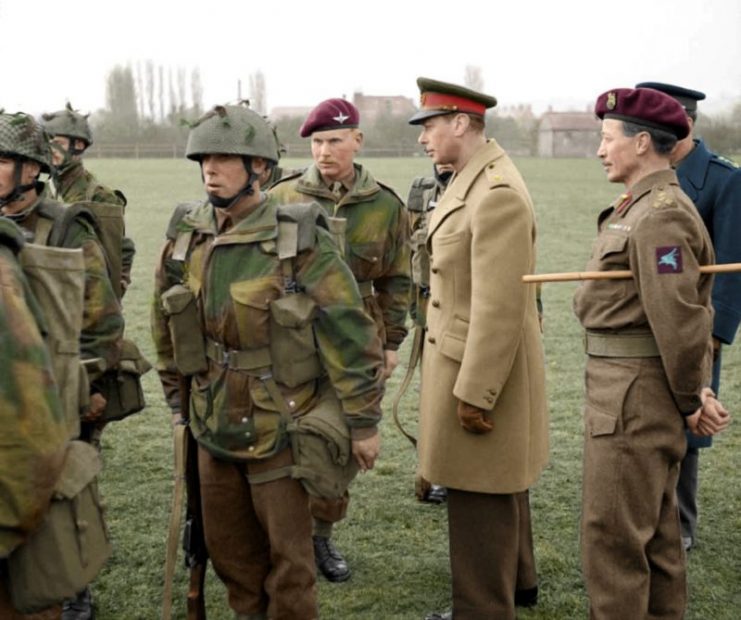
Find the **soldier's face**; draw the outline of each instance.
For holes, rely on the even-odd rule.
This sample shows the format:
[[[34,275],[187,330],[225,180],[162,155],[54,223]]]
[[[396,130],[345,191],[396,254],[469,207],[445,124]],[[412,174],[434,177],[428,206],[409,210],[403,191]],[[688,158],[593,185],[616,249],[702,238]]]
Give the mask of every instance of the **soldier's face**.
[[[640,166],[637,149],[638,145],[638,136],[628,137],[623,133],[623,121],[615,119],[604,119],[602,123],[601,140],[597,153],[602,162],[603,167],[610,182],[621,182],[628,186],[632,185],[634,177]]]
[[[54,166],[59,166],[64,162],[65,154],[69,151],[70,145],[70,140],[68,137],[60,136],[55,136],[50,140],[52,159]]]
[[[355,155],[362,145],[362,134],[359,130],[352,128],[338,129],[316,132],[311,136],[312,157],[324,181],[333,182],[348,179],[354,174],[353,164]]]
[[[208,154],[203,156],[201,162],[204,184],[207,193],[223,198],[228,198],[237,194],[247,183],[248,177],[241,157],[236,155],[216,154]]]
[[[453,164],[456,160],[458,153],[458,145],[456,140],[454,123],[452,121],[452,115],[441,115],[429,118],[424,121],[421,126],[421,131],[417,141],[423,146],[426,154],[433,160],[434,165]]]
[[[0,197],[5,198],[12,192],[15,186],[15,168],[16,160],[5,157],[0,157]],[[29,161],[22,162],[21,179],[21,185],[31,184],[38,175],[40,170],[39,164]]]

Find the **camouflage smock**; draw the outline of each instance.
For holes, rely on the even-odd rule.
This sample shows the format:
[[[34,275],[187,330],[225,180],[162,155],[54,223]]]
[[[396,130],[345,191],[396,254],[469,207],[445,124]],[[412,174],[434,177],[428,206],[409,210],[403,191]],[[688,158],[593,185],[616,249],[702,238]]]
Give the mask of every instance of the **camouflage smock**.
[[[359,285],[373,283],[374,296],[364,296],[365,308],[375,321],[386,349],[397,350],[407,333],[405,322],[411,286],[409,255],[409,236],[407,216],[402,200],[390,189],[378,183],[364,167],[355,163],[355,183],[346,194],[334,193],[324,182],[317,167],[313,164],[304,173],[283,179],[270,189],[270,194],[276,196],[278,204],[285,204],[315,201],[321,204],[330,216],[347,219],[344,256]]]
[[[83,166],[82,162],[76,161],[58,169],[54,185],[54,198],[66,204],[87,201],[105,203],[125,207],[127,203],[126,199],[120,191],[115,191],[99,183],[96,177]],[[126,289],[131,281],[131,273],[135,252],[135,245],[132,239],[124,237],[122,241],[122,275]]]
[[[180,407],[172,342],[160,297],[174,284],[183,283],[196,294],[204,336],[231,351],[254,351],[269,346],[270,303],[283,296],[283,275],[277,253],[277,201],[266,197],[255,209],[231,227],[218,232],[213,206],[208,203],[195,205],[178,226],[178,233],[193,230],[185,262],[173,259],[174,239],[166,241],[155,275],[155,297],[152,310],[152,331],[158,358],[157,366],[169,406],[176,413]],[[314,337],[324,376],[291,388],[281,383],[276,384],[295,417],[308,412],[325,389],[335,389],[353,438],[359,439],[373,435],[381,414],[383,356],[375,326],[365,312],[355,282],[326,230],[317,228],[314,247],[296,256],[294,273],[298,289],[306,293],[318,306],[313,323]],[[191,384],[190,417],[194,434],[200,443],[217,457],[242,460],[265,458],[274,450],[282,418],[260,378],[208,359],[208,370],[193,377]],[[257,438],[245,439],[245,429],[254,429]]]
[[[80,346],[82,359],[102,358],[106,369],[114,367],[119,361],[121,344],[124,328],[124,321],[121,308],[110,282],[105,256],[99,241],[91,225],[83,219],[75,218],[70,224],[59,247],[75,249],[82,249],[86,272],[83,320]],[[65,207],[54,201],[42,196],[30,207],[11,219],[25,232],[29,240],[36,242],[36,233],[40,218],[54,220]]]
[[[0,558],[5,558],[41,521],[49,502],[62,465],[67,435],[63,413],[52,374],[49,356],[30,305],[24,276],[13,252],[0,240],[0,369],[0,422],[3,430],[0,436]],[[9,223],[0,217],[4,225]]]

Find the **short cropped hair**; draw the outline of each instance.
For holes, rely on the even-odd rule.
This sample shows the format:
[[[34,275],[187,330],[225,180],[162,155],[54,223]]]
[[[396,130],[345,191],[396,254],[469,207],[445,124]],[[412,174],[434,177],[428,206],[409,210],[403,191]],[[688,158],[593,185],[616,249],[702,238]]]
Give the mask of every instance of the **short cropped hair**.
[[[623,134],[628,137],[634,136],[642,132],[648,133],[651,139],[652,144],[656,152],[660,155],[669,155],[676,144],[678,140],[676,136],[670,132],[660,129],[643,125],[628,121],[623,121]]]

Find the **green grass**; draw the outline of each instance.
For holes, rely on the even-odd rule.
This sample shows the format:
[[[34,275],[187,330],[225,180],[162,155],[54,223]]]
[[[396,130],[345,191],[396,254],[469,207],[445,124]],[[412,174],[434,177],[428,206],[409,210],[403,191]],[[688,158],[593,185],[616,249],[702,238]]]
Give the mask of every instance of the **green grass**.
[[[393,425],[390,410],[382,427],[383,447],[378,466],[355,482],[348,519],[336,528],[336,542],[350,561],[354,577],[346,584],[332,585],[320,579],[319,596],[322,619],[333,620],[421,619],[426,611],[450,606],[445,508],[418,504],[413,497],[415,454]],[[104,471],[102,481],[115,548],[114,555],[94,585],[99,620],[159,618],[165,547],[172,482],[172,456],[169,418],[154,371],[144,378],[149,407],[143,413],[108,427],[103,437]],[[519,613],[522,619],[569,619],[586,616],[587,605],[578,559],[578,523],[580,506],[583,363],[580,329],[570,310],[574,284],[552,284],[544,286],[546,356],[551,420],[551,461],[532,493],[533,521],[541,591],[538,607]],[[689,559],[690,602],[688,620],[737,619],[741,609],[741,480],[740,476],[741,428],[737,422],[701,457],[701,518],[699,543]],[[106,183],[123,189],[128,197],[127,226],[138,247],[132,286],[125,299],[128,333],[153,360],[148,321],[154,267],[171,211],[177,203],[202,196],[199,172],[194,163],[169,160],[92,160],[88,165]],[[596,161],[522,159],[517,161],[533,196],[539,220],[539,272],[577,270],[584,266],[596,228],[596,215],[623,188],[607,183]],[[371,171],[405,196],[412,178],[431,169],[427,158],[367,160]],[[738,411],[741,398],[741,347],[726,349],[721,395],[731,411]],[[210,571],[207,584],[209,619],[231,619],[223,588]],[[403,419],[414,430],[419,387],[414,383],[403,400]],[[178,562],[176,617],[183,618],[186,573]],[[405,370],[402,366],[389,384],[389,403]],[[301,165],[306,161],[288,160],[286,167]]]

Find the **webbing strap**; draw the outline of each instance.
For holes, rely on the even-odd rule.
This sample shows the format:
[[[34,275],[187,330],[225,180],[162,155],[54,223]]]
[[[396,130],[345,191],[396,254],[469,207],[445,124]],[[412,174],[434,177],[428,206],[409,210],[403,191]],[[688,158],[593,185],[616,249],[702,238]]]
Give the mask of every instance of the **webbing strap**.
[[[192,229],[184,232],[178,232],[173,248],[172,256],[173,260],[180,261],[185,261],[187,258],[187,254],[194,231]]]
[[[395,424],[400,431],[411,443],[416,449],[417,443],[417,439],[403,428],[398,412],[400,401],[411,383],[415,370],[420,358],[424,332],[424,327],[417,325],[415,328],[414,335],[410,357],[405,375],[394,398],[392,405],[392,411]]]
[[[34,243],[46,246],[49,240],[54,223],[54,221],[45,217],[39,217],[35,228]]]

